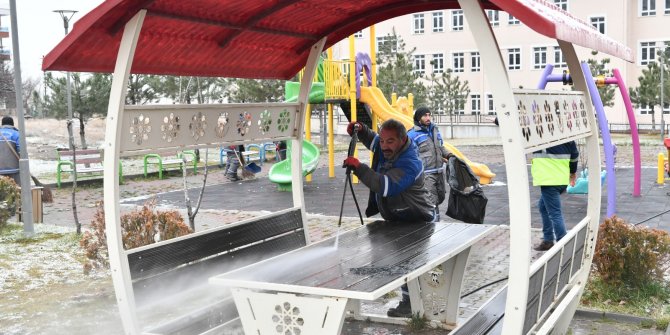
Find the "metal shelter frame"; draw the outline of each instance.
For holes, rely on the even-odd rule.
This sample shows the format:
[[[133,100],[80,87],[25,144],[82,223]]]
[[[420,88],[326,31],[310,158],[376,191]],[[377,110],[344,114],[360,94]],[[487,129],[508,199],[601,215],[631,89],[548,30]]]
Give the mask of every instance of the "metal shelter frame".
[[[476,39],[483,66],[495,97],[508,181],[510,221],[510,268],[503,334],[526,334],[533,330],[539,334],[564,333],[575,310],[587,279],[598,231],[601,192],[598,173],[590,173],[587,214],[565,237],[535,262],[530,263],[531,228],[531,202],[529,188],[516,186],[529,184],[525,155],[531,152],[580,138],[585,138],[589,171],[600,171],[597,123],[585,76],[572,43],[588,47],[631,61],[632,57],[628,48],[600,34],[581,21],[542,0],[460,0],[423,2],[397,1],[381,16],[369,11],[352,13],[353,22],[338,28],[330,37],[342,37],[383,19],[415,11],[461,7]],[[108,59],[92,66],[90,60],[78,67],[76,60],[85,54],[87,45],[96,34],[106,34],[119,38],[108,110],[105,140],[104,199],[110,262],[117,301],[126,333],[140,334],[126,254],[121,242],[118,162],[120,157],[147,151],[162,151],[281,140],[292,140],[292,171],[301,171],[302,138],[309,92],[319,56],[326,46],[336,43],[325,33],[302,33],[311,43],[296,56],[305,68],[297,103],[253,104],[181,105],[135,107],[125,106],[126,88],[130,72],[151,73],[146,46],[136,60],[140,40],[151,43],[151,37],[143,36],[141,32],[147,18],[174,20],[169,14],[151,11],[151,7],[170,3],[166,0],[134,1],[108,0],[95,10],[44,59],[44,70],[86,70],[105,71],[111,68]],[[500,9],[506,11],[543,35],[556,39],[566,59],[577,92],[513,89],[495,36],[484,9]],[[578,111],[583,128],[559,132],[561,118],[554,119],[536,109],[534,103],[541,100],[560,101],[576,107],[561,111],[563,116]],[[300,208],[305,223],[303,181],[300,173],[294,173],[292,185],[294,208]],[[239,35],[248,31],[264,33],[251,19],[250,24],[233,27],[241,31],[218,42],[225,52]],[[297,11],[312,1],[286,1],[274,5],[275,14],[295,4]],[[200,74],[202,70],[185,64],[184,70],[159,69],[155,73]],[[296,69],[294,62],[272,73],[272,77],[280,78],[292,75]],[[99,29],[97,22],[106,22],[107,16],[115,18],[112,30]],[[197,24],[207,24],[207,19],[189,18]],[[243,76],[255,74],[261,79],[265,75],[251,70]],[[354,1],[343,1],[342,6],[353,6]],[[203,1],[202,4],[217,4],[215,0]],[[122,16],[116,6],[124,6]],[[140,67],[132,65],[138,59]]]

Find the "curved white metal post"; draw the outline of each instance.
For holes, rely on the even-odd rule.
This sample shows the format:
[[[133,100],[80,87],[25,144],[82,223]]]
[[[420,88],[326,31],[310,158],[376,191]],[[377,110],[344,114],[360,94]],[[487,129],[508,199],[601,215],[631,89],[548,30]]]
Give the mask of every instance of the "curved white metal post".
[[[294,207],[302,207],[301,211],[303,222],[307,223],[304,201],[302,167],[303,131],[306,117],[311,117],[307,112],[308,98],[314,76],[320,55],[323,50],[326,40],[324,37],[312,46],[306,63],[301,82],[300,89],[297,102],[300,104],[300,111],[295,124],[297,129],[296,133],[298,134],[297,138],[292,140],[291,153],[292,189],[293,201]],[[305,235],[308,244],[311,242],[306,228]]]
[[[587,235],[584,256],[584,263],[575,280],[568,284],[579,285],[579,291],[573,301],[565,312],[559,317],[553,330],[559,334],[565,333],[574,314],[586,283],[590,270],[597,237],[600,217],[601,203],[601,186],[599,173],[589,173],[588,179],[587,215],[590,219],[587,228]],[[592,101],[585,76],[573,45],[570,43],[559,40],[557,41],[565,58],[572,78],[574,87],[585,94],[585,101]],[[600,162],[600,152],[598,136],[598,130],[594,127],[592,130],[592,135],[585,138],[586,142],[586,152],[588,160],[588,167],[589,171],[600,171],[601,167]],[[592,108],[588,108],[587,116],[591,125],[597,125],[596,117]]]
[[[503,329],[502,334],[521,334],[525,317],[528,291],[531,235],[530,231],[531,225],[529,180],[526,163],[526,157],[522,146],[521,129],[518,119],[512,117],[510,110],[516,109],[516,104],[503,59],[498,44],[492,31],[487,17],[480,3],[476,0],[459,0],[460,6],[463,10],[477,44],[482,60],[482,64],[496,102],[496,111],[499,122],[506,167],[509,199],[510,223],[510,262],[507,299]]]
[[[118,169],[121,128],[128,80],[134,54],[140,31],[146,14],[146,10],[140,10],[125,26],[117,57],[109,99],[104,147],[104,204],[107,240],[111,271],[116,294],[117,302],[124,328],[126,334],[139,334],[140,330],[137,319],[127,258],[124,251],[120,228],[119,183]]]

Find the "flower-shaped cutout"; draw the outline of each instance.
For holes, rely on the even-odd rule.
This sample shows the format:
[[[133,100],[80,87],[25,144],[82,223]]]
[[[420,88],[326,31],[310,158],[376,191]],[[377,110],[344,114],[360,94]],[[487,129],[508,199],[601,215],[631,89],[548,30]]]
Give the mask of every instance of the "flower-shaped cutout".
[[[275,329],[277,334],[290,335],[301,335],[302,331],[301,327],[304,325],[304,319],[300,315],[300,309],[297,307],[291,307],[290,302],[285,302],[281,305],[275,305],[275,313],[272,317],[272,320],[275,324]]]
[[[216,130],[216,134],[219,138],[223,138],[227,133],[229,129],[229,113],[227,112],[221,112],[219,115],[217,122]]]
[[[270,128],[272,121],[271,114],[268,110],[264,110],[260,115],[260,119],[258,121],[259,129],[262,134],[266,134],[270,129]]]
[[[278,125],[278,129],[280,132],[284,132],[289,129],[290,119],[290,114],[288,110],[285,109],[280,112],[279,117],[277,124]]]
[[[150,119],[149,117],[145,117],[142,113],[132,119],[131,124],[129,131],[131,136],[131,141],[139,145],[140,145],[149,138],[149,133],[151,132]]]
[[[236,125],[237,131],[240,136],[245,136],[249,131],[251,125],[251,121],[252,117],[251,116],[248,112],[244,111],[245,112],[240,113]]]
[[[179,116],[175,116],[174,113],[170,113],[169,115],[164,117],[163,122],[161,126],[162,135],[162,139],[170,143],[175,139],[179,132],[180,128],[179,120]]]
[[[206,117],[202,112],[198,112],[198,113],[193,115],[191,119],[191,123],[189,124],[189,128],[192,136],[196,141],[205,134],[205,129],[207,128]]]

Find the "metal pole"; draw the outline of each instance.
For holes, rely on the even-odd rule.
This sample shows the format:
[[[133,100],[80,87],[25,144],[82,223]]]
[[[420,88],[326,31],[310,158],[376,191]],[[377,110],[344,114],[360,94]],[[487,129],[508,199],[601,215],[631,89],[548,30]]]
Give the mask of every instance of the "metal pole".
[[[20,171],[21,195],[21,209],[24,226],[24,235],[29,236],[34,235],[32,204],[31,176],[30,171],[26,139],[26,131],[24,119],[20,58],[16,4],[16,0],[10,0],[11,37],[12,41],[14,72],[14,80],[16,99],[16,108],[18,123],[18,127],[22,133],[19,137],[20,151],[19,167]]]

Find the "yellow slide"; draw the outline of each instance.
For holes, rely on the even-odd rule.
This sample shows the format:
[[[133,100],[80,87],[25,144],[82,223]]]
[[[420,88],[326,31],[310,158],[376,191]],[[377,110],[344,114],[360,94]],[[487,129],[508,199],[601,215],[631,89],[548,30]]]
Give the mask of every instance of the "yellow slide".
[[[360,101],[366,104],[368,104],[374,113],[382,122],[391,118],[395,119],[403,123],[408,130],[412,128],[414,125],[412,117],[402,114],[397,111],[390,105],[380,89],[377,87],[361,87]],[[490,184],[495,175],[486,165],[479,163],[472,162],[453,146],[445,142],[444,147],[449,151],[467,163],[473,171],[480,179],[480,184]]]

